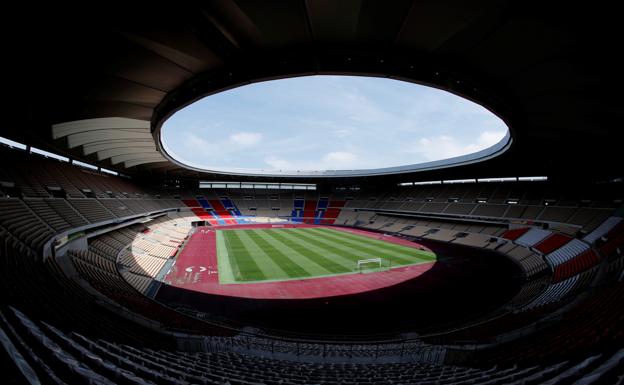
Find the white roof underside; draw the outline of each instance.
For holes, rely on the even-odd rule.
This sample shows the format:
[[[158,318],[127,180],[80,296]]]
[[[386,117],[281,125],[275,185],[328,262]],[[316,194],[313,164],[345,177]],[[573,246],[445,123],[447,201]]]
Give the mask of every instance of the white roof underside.
[[[110,160],[113,165],[129,168],[139,165],[148,163],[169,162],[157,150],[154,140],[150,131],[150,121],[115,117],[99,118],[60,123],[52,126],[52,133],[53,139],[66,138],[68,148],[81,147],[84,155],[96,154],[98,161]]]

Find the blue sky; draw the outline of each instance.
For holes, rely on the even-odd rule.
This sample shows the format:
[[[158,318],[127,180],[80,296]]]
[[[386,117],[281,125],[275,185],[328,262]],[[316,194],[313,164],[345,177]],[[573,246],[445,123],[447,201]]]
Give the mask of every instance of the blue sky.
[[[422,163],[472,153],[491,146],[504,137],[508,129],[503,121],[479,105],[444,91],[400,81],[382,78],[339,76],[310,76],[257,83],[229,90],[200,100],[175,113],[162,128],[163,141],[168,152],[185,163],[210,169],[301,170],[344,170],[377,168]]]

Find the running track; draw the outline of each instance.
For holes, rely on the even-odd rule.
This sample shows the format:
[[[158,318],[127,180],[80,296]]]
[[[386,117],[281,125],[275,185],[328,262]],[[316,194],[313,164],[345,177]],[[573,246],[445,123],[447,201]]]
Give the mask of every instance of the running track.
[[[231,284],[220,284],[218,278],[215,229],[258,228],[272,228],[271,224],[265,225],[219,226],[200,228],[210,230],[203,234],[199,228],[191,237],[179,255],[173,267],[164,278],[165,283],[179,288],[212,294],[237,297],[267,299],[295,299],[318,298],[354,294],[378,289],[394,285],[412,279],[421,275],[432,268],[435,262],[403,267],[380,272],[364,274],[353,274],[276,282]],[[386,241],[412,247],[426,248],[415,243],[402,239],[352,228],[330,227],[333,229],[385,240]],[[284,227],[327,227],[311,225],[285,225]]]

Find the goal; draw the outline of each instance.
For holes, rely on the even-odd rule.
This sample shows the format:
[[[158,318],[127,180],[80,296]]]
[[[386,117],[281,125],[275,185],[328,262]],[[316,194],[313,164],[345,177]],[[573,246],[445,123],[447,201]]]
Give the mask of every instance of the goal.
[[[379,257],[379,258],[362,259],[357,261],[357,271],[360,273],[379,271],[386,270],[390,268],[390,260],[388,259]]]

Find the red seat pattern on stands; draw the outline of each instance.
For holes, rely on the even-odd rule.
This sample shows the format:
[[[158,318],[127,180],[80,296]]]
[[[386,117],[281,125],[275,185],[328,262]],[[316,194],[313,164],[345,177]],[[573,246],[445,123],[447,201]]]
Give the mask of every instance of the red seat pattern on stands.
[[[504,238],[511,240],[515,240],[517,239],[524,234],[529,231],[529,228],[520,228],[518,229],[511,229],[506,231],[502,236]]]
[[[594,251],[590,249],[580,254],[574,258],[556,267],[553,276],[553,283],[559,282],[576,275],[594,266],[599,262],[600,258]]]
[[[182,199],[182,201],[186,206],[191,207],[201,207],[201,206],[197,200],[193,199]]]
[[[305,203],[303,215],[304,219],[304,223],[313,224],[314,222],[316,208],[317,204],[317,200],[306,200]]]
[[[221,219],[223,219],[226,224],[237,224],[237,221],[234,219],[229,211],[227,211],[220,200],[208,200],[215,212]]]
[[[548,254],[558,249],[569,242],[572,238],[566,235],[554,233],[534,246],[534,248],[540,251],[545,254]]]
[[[330,201],[327,209],[324,214],[321,224],[333,224],[340,213],[346,202],[344,201]]]
[[[214,223],[210,222],[215,219],[207,212],[202,208],[192,208],[191,211],[198,217],[202,220],[210,221],[208,222],[212,224]]]

